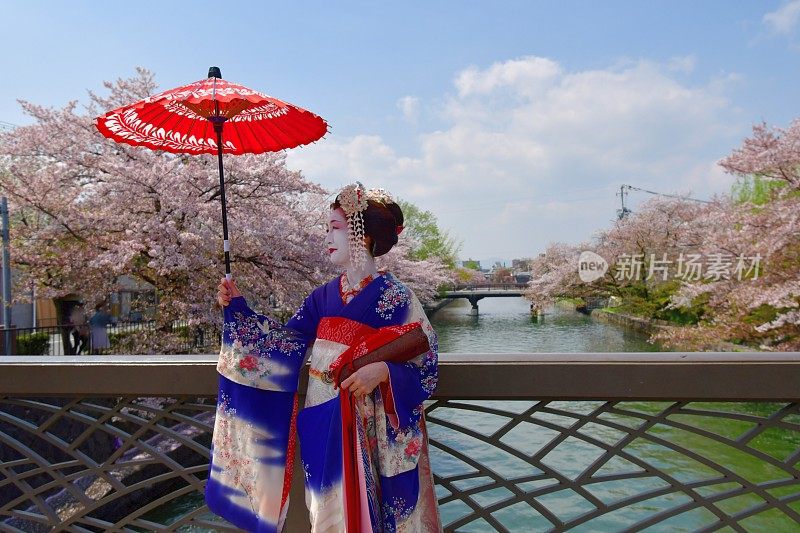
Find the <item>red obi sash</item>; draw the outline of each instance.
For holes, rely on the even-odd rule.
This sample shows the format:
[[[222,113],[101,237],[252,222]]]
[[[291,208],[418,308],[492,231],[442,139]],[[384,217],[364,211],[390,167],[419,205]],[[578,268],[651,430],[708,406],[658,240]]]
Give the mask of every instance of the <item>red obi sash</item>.
[[[340,317],[326,317],[321,319],[317,332],[317,337],[349,346],[330,366],[330,371],[336,384],[341,383],[343,371],[351,373],[357,369],[356,360],[422,326],[419,322],[404,325],[383,327],[376,329],[359,322]],[[349,391],[339,390],[342,424],[343,481],[345,504],[346,529],[348,533],[354,533],[362,530],[359,522],[361,514],[361,499],[359,493],[358,467],[356,461],[362,460],[357,455],[357,435],[354,400]],[[403,362],[410,360],[424,352],[415,353],[395,353],[383,360]],[[393,411],[391,393],[384,401],[384,407],[387,412]],[[388,387],[381,386],[382,391],[387,391]]]

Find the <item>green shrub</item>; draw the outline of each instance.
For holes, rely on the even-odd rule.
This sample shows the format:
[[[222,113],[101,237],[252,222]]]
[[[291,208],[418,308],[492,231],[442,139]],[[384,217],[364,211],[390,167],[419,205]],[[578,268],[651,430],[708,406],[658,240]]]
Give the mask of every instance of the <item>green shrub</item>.
[[[131,335],[132,331],[125,331],[121,332],[117,332],[108,334],[110,349],[113,352],[115,348],[119,348],[125,345],[126,341],[127,342],[131,340],[127,338]]]
[[[21,355],[45,355],[49,354],[50,348],[50,336],[48,333],[41,332],[37,333],[25,334],[17,337],[17,353]]]
[[[670,308],[671,298],[680,288],[680,280],[672,280],[650,285],[643,283],[637,283],[621,287],[619,291],[621,299],[621,305],[617,308],[618,312],[645,318],[664,320],[671,322],[677,325],[694,325],[699,323],[707,313],[707,305],[708,295],[704,294],[697,297],[689,308]]]
[[[744,322],[751,325],[757,326],[774,320],[778,315],[778,309],[767,304],[761,304],[761,305],[752,310],[749,314],[744,317]]]
[[[190,340],[194,338],[195,333],[194,328],[190,328],[189,326],[184,325],[182,326],[173,327],[172,332],[180,338],[186,340]]]

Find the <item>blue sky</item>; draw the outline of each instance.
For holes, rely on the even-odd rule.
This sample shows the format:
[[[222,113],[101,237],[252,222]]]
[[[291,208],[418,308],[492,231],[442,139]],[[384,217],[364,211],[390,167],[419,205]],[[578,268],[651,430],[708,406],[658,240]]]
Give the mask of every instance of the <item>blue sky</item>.
[[[323,142],[291,152],[288,162],[331,190],[357,178],[369,186],[380,186],[431,211],[463,244],[462,257],[508,259],[538,254],[551,241],[581,242],[609,224],[620,201],[613,195],[622,183],[669,193],[689,193],[701,199],[728,190],[733,180],[714,164],[742,141],[755,121],[784,126],[799,116],[800,1],[670,1],[542,2],[360,2],[224,3],[198,2],[17,2],[3,5],[4,30],[0,34],[7,80],[0,87],[0,122],[29,124],[15,100],[19,98],[56,107],[85,96],[87,89],[102,91],[102,81],[131,76],[138,65],[151,69],[163,89],[205,77],[209,65],[220,65],[224,77],[308,108],[326,118],[333,129]],[[648,197],[632,193],[628,199],[634,207]]]

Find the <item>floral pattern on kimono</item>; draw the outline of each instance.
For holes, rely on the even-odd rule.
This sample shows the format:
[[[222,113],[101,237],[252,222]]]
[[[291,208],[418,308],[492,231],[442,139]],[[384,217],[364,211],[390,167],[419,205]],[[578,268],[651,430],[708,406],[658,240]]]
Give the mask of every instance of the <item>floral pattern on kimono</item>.
[[[210,509],[250,532],[280,530],[285,514],[291,466],[296,386],[299,371],[308,349],[313,375],[322,375],[337,357],[359,342],[358,334],[380,332],[382,328],[419,324],[429,339],[430,350],[405,363],[386,362],[390,378],[355,405],[355,414],[356,457],[362,518],[356,529],[360,531],[406,531],[425,532],[441,530],[429,462],[422,404],[434,391],[438,377],[436,336],[413,292],[390,274],[382,272],[345,305],[339,293],[340,277],[314,290],[285,327],[252,311],[238,297],[228,306],[220,362],[220,396],[227,410],[215,426],[215,448],[207,492]],[[345,531],[346,496],[342,446],[344,429],[338,389],[320,378],[310,377],[305,406],[297,415],[297,428],[305,477],[306,495],[313,531]],[[242,441],[225,435],[226,428],[248,428],[247,423],[262,432],[249,438],[258,445],[246,447],[253,453],[253,463],[236,462],[240,471],[251,463],[259,470],[254,486],[272,485],[271,489],[256,495],[261,503],[254,508],[246,504],[250,493],[224,472],[226,454],[216,448],[219,444]],[[214,503],[226,498],[235,503],[224,506]],[[230,423],[231,416],[246,422],[236,426]],[[239,479],[253,479],[239,472]],[[238,515],[249,513],[247,520]],[[278,467],[286,467],[278,476]]]
[[[212,441],[210,473],[206,486],[206,500],[210,509],[242,529],[264,533],[281,531],[288,507],[288,495],[293,465],[296,428],[298,376],[315,333],[320,292],[315,290],[305,301],[301,309],[283,326],[270,318],[253,312],[242,297],[234,298],[224,311],[225,318],[220,355],[217,367],[219,374],[219,388],[217,413]]]

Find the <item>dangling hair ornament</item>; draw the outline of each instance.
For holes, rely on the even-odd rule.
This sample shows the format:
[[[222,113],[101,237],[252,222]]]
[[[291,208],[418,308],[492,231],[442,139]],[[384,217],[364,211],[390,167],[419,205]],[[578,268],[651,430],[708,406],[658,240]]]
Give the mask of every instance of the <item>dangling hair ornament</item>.
[[[348,235],[350,258],[351,264],[356,268],[362,268],[366,260],[366,254],[363,212],[368,208],[367,196],[367,192],[363,184],[357,181],[353,184],[348,185],[343,188],[339,194],[339,203],[342,209],[346,213],[348,224]]]

